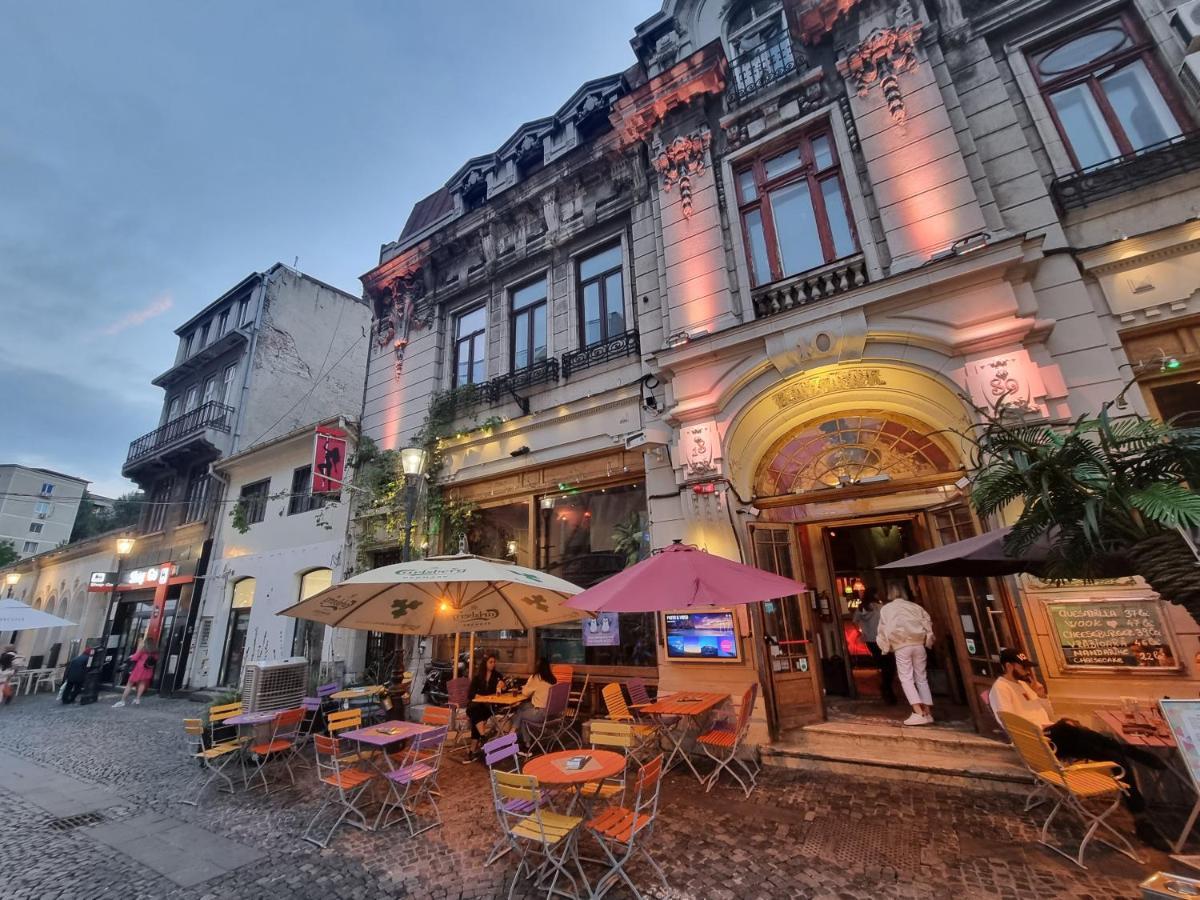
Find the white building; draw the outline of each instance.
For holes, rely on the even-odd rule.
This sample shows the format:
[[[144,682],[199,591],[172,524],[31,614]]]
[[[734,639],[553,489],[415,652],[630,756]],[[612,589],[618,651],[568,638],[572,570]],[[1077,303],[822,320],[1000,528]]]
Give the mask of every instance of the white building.
[[[28,557],[59,546],[68,540],[72,531],[82,495],[89,481],[46,469],[29,467],[16,464],[0,464],[0,542],[11,541],[21,557]]]
[[[314,494],[311,489],[316,430],[336,429],[346,433],[345,460],[353,457],[358,423],[343,417],[304,426],[280,437],[214,463],[214,476],[225,483],[215,524],[212,560],[206,577],[191,658],[189,682],[195,688],[239,685],[242,666],[245,661],[307,656],[314,681],[323,668],[332,673],[344,662],[353,634],[338,642],[326,638],[335,630],[276,614],[281,610],[342,578],[349,507],[346,491]]]

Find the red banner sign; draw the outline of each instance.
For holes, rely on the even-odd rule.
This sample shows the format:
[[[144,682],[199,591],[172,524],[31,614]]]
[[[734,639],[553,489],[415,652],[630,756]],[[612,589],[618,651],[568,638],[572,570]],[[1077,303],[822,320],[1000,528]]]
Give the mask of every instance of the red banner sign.
[[[316,493],[339,491],[343,484],[348,444],[346,431],[331,427],[320,427],[317,429],[312,468],[312,481],[311,492]]]

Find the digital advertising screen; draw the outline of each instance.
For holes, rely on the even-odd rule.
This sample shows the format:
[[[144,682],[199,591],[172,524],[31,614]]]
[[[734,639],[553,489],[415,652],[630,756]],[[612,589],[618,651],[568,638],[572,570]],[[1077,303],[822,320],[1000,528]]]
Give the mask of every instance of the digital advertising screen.
[[[730,662],[739,660],[739,645],[732,610],[702,612],[664,613],[667,658],[674,660],[721,662]]]

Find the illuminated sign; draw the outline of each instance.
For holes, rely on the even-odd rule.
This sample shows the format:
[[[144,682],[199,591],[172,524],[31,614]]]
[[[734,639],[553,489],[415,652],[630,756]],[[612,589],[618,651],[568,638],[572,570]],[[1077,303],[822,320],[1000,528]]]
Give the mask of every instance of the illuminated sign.
[[[115,587],[116,581],[116,572],[92,572],[90,576],[88,590],[93,592],[102,591],[110,591]]]

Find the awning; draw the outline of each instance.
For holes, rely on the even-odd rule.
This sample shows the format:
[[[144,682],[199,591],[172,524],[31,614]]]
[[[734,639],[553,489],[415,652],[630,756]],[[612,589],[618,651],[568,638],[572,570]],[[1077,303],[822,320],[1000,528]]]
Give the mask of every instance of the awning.
[[[893,562],[877,566],[878,570],[900,574],[922,574],[952,577],[987,577],[1028,572],[1036,575],[1040,573],[1050,549],[1048,536],[1041,537],[1019,559],[1009,556],[1002,545],[1011,528],[1003,528],[912,555]]]

